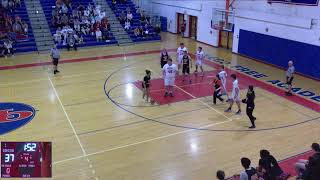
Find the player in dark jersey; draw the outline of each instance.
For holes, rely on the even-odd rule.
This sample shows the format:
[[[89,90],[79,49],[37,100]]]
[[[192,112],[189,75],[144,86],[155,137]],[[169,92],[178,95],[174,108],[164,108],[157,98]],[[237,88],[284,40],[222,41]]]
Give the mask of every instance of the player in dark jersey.
[[[189,83],[191,83],[190,72],[190,68],[192,68],[192,62],[190,56],[189,56],[187,51],[184,51],[184,54],[182,58],[182,67],[183,79],[183,83],[185,80],[185,76],[188,76],[189,80]]]
[[[213,103],[216,104],[216,99],[218,98],[222,103],[224,100],[224,99],[220,97],[222,96],[221,91],[222,87],[221,89],[221,81],[218,73],[215,80],[214,78],[213,84],[214,88],[213,101]]]
[[[164,65],[167,64],[167,59],[168,61],[169,57],[167,50],[164,48],[161,53],[160,57],[160,61],[161,67],[162,69]]]
[[[151,71],[147,70],[146,71],[145,70],[146,74],[143,79],[142,85],[143,91],[143,100],[146,96],[146,102],[150,101],[149,100],[150,92],[149,86],[150,87]]]

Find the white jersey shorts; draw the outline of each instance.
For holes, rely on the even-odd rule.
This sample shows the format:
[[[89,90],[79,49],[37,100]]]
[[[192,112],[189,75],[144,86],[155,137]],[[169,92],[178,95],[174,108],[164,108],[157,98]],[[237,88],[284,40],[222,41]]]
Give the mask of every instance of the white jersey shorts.
[[[175,84],[175,77],[171,77],[169,78],[164,78],[164,82],[165,86],[174,86]]]

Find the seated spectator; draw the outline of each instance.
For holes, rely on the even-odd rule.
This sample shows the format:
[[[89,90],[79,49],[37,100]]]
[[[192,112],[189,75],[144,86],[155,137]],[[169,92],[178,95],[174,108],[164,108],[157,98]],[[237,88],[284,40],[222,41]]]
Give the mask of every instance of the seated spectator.
[[[138,37],[142,34],[140,34],[140,30],[137,26],[134,30],[134,34],[137,38]]]
[[[225,180],[225,175],[224,171],[218,170],[216,174],[217,179],[220,180]]]
[[[124,28],[125,30],[129,30],[130,28],[130,21],[128,19],[125,23],[125,27]]]
[[[55,43],[60,45],[62,41],[62,34],[60,26],[56,31],[56,33],[54,35],[54,39]]]
[[[7,33],[5,33],[1,31],[0,32],[0,40],[7,39],[8,37]]]
[[[69,19],[67,15],[68,14],[63,14],[63,16],[61,18],[61,22],[63,26],[64,26],[68,25],[69,21]]]
[[[116,0],[112,0],[111,7],[111,8],[113,11],[116,7],[117,1]]]
[[[97,30],[95,32],[97,42],[102,41],[102,31],[101,33],[100,28],[97,28]]]
[[[139,27],[139,32],[140,36],[145,37],[145,31],[144,31],[142,26]]]
[[[2,42],[0,45],[0,57],[4,57],[5,55],[5,50],[4,45]]]
[[[126,16],[123,10],[119,16],[119,20],[121,24],[124,24],[126,19]]]
[[[302,175],[303,176],[299,176],[297,179],[301,177],[303,179],[301,180],[318,180],[320,176],[320,157],[318,154],[317,156],[313,156],[309,157],[308,162],[308,164],[306,164],[306,168]]]
[[[67,14],[68,12],[68,7],[63,3],[61,7],[61,10],[62,14]]]
[[[90,34],[90,30],[89,26],[85,24],[85,26],[84,24],[81,28],[81,32],[85,35],[86,35]]]
[[[68,33],[67,40],[67,48],[69,52],[70,48],[75,48],[73,49],[77,51],[77,49],[76,40],[73,34],[72,33]]]
[[[12,44],[14,43],[8,39],[7,38],[4,42],[3,46],[4,46],[5,51],[4,52],[6,58],[8,54],[11,54],[11,56],[14,56],[14,52]]]
[[[255,168],[251,167],[251,163],[250,159],[249,159],[245,157],[244,157],[242,158],[241,159],[241,163],[244,169],[245,170],[240,173],[240,180],[258,180],[258,178],[257,173]]]
[[[21,7],[21,1],[19,0],[15,0],[15,6],[17,7]]]
[[[146,18],[143,12],[141,12],[140,15],[140,23],[142,24],[146,23]]]
[[[295,168],[298,175],[298,176],[302,176],[302,172],[306,170],[307,165],[309,164],[309,161],[304,159],[299,159],[297,163],[295,164]],[[314,158],[319,160],[320,162],[320,145],[318,143],[314,143],[311,145],[311,149],[314,151],[314,155],[313,155],[310,157],[314,157]]]
[[[133,17],[133,15],[130,10],[129,10],[126,16],[127,19],[130,23],[132,21]]]
[[[108,30],[106,29],[108,28],[104,28],[103,30],[102,28],[102,34],[103,40],[105,40],[107,42],[111,41],[110,40],[110,34]]]
[[[161,33],[161,29],[159,24],[156,24],[155,28],[154,26],[154,31],[156,34],[160,34]]]
[[[2,0],[2,3],[1,4],[4,9],[8,9],[9,5],[9,1],[7,0]]]
[[[80,31],[80,22],[78,18],[75,18],[73,21],[73,25],[75,26],[73,26],[75,31],[78,32]]]
[[[9,0],[8,5],[8,7],[9,11],[13,12],[15,8],[15,4],[14,0]]]
[[[265,150],[261,150],[260,153],[260,157],[258,171],[259,176],[263,178],[265,180],[273,180],[280,176],[283,172],[279,165],[278,164],[277,160],[271,155],[269,151]]]

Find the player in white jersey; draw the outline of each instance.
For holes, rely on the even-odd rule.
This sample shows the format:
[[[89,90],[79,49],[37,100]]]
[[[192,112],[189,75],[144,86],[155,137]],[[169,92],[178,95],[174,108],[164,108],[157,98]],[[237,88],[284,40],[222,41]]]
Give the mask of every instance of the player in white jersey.
[[[218,74],[221,80],[221,82],[223,90],[223,94],[227,96],[227,99],[229,99],[228,90],[227,92],[226,84],[227,78],[227,74],[224,68],[224,65],[221,65],[221,68],[219,73]]]
[[[182,68],[181,67],[182,61],[182,59],[184,55],[184,51],[187,51],[188,52],[187,48],[184,46],[184,43],[180,43],[180,45],[177,50],[177,57],[176,55],[178,65],[178,69]]]
[[[202,51],[202,47],[198,47],[198,49],[196,53],[196,59],[195,68],[196,66],[195,73],[199,72],[198,71],[198,68],[199,66],[202,73],[201,76],[205,75],[204,74],[203,68],[202,65],[204,57],[204,52]]]
[[[163,68],[163,76],[165,88],[165,95],[163,96],[167,97],[169,94],[172,98],[173,96],[173,89],[175,82],[175,80],[176,74],[177,76],[179,72],[177,66],[174,64],[172,64],[172,59],[168,59],[167,63]]]
[[[224,111],[227,112],[231,112],[232,107],[234,103],[235,101],[238,107],[238,112],[237,110],[236,114],[240,114],[241,112],[240,101],[241,103],[240,96],[240,90],[237,78],[235,74],[233,74],[230,76],[234,79],[233,84],[232,94],[230,100],[229,99],[230,103],[230,104],[229,108]]]

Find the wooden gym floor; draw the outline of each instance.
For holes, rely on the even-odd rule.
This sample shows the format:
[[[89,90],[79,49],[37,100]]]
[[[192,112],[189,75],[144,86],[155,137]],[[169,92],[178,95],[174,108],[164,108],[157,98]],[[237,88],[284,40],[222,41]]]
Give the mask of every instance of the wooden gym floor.
[[[53,179],[70,180],[100,179],[105,180],[162,180],[197,179],[206,180],[215,179],[215,171],[222,168],[228,176],[241,171],[240,158],[244,156],[249,157],[256,166],[260,149],[267,148],[278,160],[309,150],[310,144],[319,141],[319,103],[304,105],[304,102],[311,102],[301,96],[294,96],[295,100],[278,95],[284,91],[265,82],[265,80],[284,80],[284,71],[234,54],[227,50],[214,48],[188,39],[182,39],[173,34],[164,33],[162,42],[149,43],[126,47],[110,47],[90,49],[82,49],[77,52],[63,52],[60,67],[61,74],[53,75],[48,55],[40,54],[28,54],[0,60],[0,78],[1,98],[3,102],[19,102],[29,104],[38,110],[34,120],[21,128],[1,136],[0,141],[53,141]],[[228,73],[235,72],[234,65],[240,65],[268,75],[264,80],[255,79],[239,71],[239,81],[242,86],[241,96],[245,98],[247,84],[256,85],[256,109],[254,113],[257,118],[257,131],[248,131],[249,121],[245,114],[245,106],[242,105],[242,115],[234,115],[235,106],[232,113],[224,113],[227,103],[219,104],[214,106],[208,88],[218,65],[208,61],[204,67],[208,74],[202,80],[192,76],[193,84],[189,85],[178,82],[175,99],[165,101],[160,105],[156,104],[151,107],[141,99],[141,91],[136,82],[142,79],[146,68],[153,70],[152,79],[160,78],[159,51],[163,48],[172,49],[170,53],[173,57],[175,50],[180,42],[184,42],[189,50],[194,53],[197,46],[201,45],[207,53],[230,62]],[[320,94],[319,82],[296,75],[295,86]],[[152,95],[162,100],[163,90],[159,80],[154,80]]]

